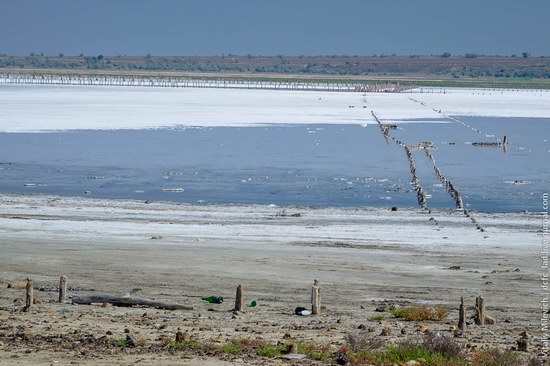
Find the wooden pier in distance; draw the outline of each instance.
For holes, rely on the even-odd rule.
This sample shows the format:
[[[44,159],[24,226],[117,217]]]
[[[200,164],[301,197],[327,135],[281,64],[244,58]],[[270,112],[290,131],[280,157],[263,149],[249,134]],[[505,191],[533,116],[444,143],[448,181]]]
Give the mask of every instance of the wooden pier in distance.
[[[222,77],[210,77],[175,75],[158,75],[136,74],[132,75],[95,73],[65,73],[59,72],[51,73],[45,72],[35,73],[13,72],[0,73],[0,84],[63,85],[88,86],[148,87],[183,88],[249,89],[285,90],[308,91],[355,92],[384,92],[395,93],[404,91],[405,87],[393,82],[378,83],[358,82],[336,80],[332,81],[282,79],[278,80],[265,80],[260,77],[256,78],[248,77],[238,78]]]

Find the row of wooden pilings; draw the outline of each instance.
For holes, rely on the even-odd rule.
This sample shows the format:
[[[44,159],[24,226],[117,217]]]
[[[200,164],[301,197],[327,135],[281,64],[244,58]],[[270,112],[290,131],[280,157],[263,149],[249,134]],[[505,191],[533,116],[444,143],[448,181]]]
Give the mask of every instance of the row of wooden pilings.
[[[356,92],[398,92],[402,90],[388,84],[374,84],[351,82],[285,81],[267,81],[247,79],[203,78],[147,76],[88,75],[60,74],[32,74],[14,73],[12,74],[0,74],[0,84],[28,84],[51,85],[77,85],[84,86],[88,85],[103,86],[163,87],[184,88],[214,88],[247,89],[290,90],[323,91]]]
[[[438,180],[444,185],[451,197],[455,202],[456,208],[463,211],[466,217],[468,217],[480,232],[485,232],[485,230],[470,213],[465,208],[460,192],[453,183],[442,174],[434,159],[432,154],[429,149],[425,149],[425,152],[428,158],[433,164],[435,175]],[[496,142],[490,142],[472,143],[473,146],[503,147],[504,152],[506,152],[507,144],[507,138],[505,135],[502,141],[495,138]],[[464,127],[470,129],[481,135],[482,131],[450,116],[442,115],[446,118],[458,123]],[[427,107],[427,105],[422,101],[409,97],[411,101],[415,102]],[[442,111],[434,108],[432,108],[433,111],[442,114]]]
[[[412,176],[411,182],[416,192],[417,196],[418,205],[423,209],[428,209],[426,194],[416,173],[416,167],[412,153],[411,149],[407,146],[401,141],[395,138],[389,134],[390,126],[382,123],[373,111],[371,111],[372,116],[377,122],[380,128],[382,133],[386,139],[390,139],[404,149],[406,154]]]
[[[429,149],[425,149],[425,152],[428,158],[432,163],[433,165],[436,178],[443,184],[452,198],[454,199],[456,208],[459,209],[464,209],[463,201],[459,190],[455,187],[453,183],[444,176],[441,172],[434,159],[432,154]]]
[[[316,315],[321,314],[321,295],[320,291],[321,289],[319,280],[315,278],[311,291],[311,314]],[[26,290],[26,297],[24,311],[29,311],[32,307],[34,303],[34,284],[32,279],[28,278],[24,286]],[[241,311],[245,308],[244,292],[244,288],[242,284],[238,284],[236,290],[236,295],[234,311]],[[68,279],[66,275],[60,276],[58,292],[59,290],[58,302],[63,303],[67,298],[67,287]]]
[[[423,209],[427,209],[427,203],[426,194],[423,189],[419,180],[416,173],[416,166],[413,157],[411,149],[407,146],[404,147],[406,153],[409,164],[410,169],[412,176],[412,183],[415,190],[417,194],[417,199],[419,206]]]
[[[475,313],[474,317],[474,321],[476,325],[482,326],[486,324],[495,324],[496,320],[492,317],[486,314],[485,300],[481,295],[476,297],[474,309]],[[315,279],[311,291],[311,315],[321,315],[321,305],[320,284],[319,280]],[[467,331],[467,312],[464,297],[461,297],[459,308],[458,328],[462,336],[465,336]],[[34,301],[34,292],[33,281],[28,277],[25,284],[26,294],[26,303],[23,311],[28,312],[33,307]],[[244,293],[244,288],[242,284],[238,284],[236,288],[236,294],[234,312],[242,312],[245,306]],[[67,276],[62,275],[59,281],[59,291],[58,302],[62,303],[66,300],[67,294],[67,285],[68,281]],[[526,352],[529,351],[529,338],[527,332],[523,332],[521,337],[517,342],[518,350]],[[185,335],[178,331],[176,334],[176,342],[181,341]],[[290,350],[291,353],[297,353],[294,351]],[[185,306],[180,309],[187,309]]]

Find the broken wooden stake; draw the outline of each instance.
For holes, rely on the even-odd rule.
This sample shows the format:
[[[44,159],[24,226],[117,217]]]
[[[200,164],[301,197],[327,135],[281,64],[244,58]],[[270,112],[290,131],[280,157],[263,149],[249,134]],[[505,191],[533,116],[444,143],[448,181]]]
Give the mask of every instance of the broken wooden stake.
[[[285,351],[289,354],[297,354],[298,352],[298,344],[293,342],[287,345],[287,350]]]
[[[178,329],[176,333],[175,340],[176,343],[182,343],[189,340],[189,336],[185,333]]]
[[[167,310],[193,310],[193,307],[184,305],[165,303],[152,300],[135,298],[104,295],[92,295],[94,296],[76,297],[72,297],[72,304],[80,304],[89,305],[95,303],[111,303],[113,306],[124,307],[140,306]]]
[[[236,294],[235,306],[234,310],[237,311],[242,311],[242,310],[244,303],[244,299],[243,288],[242,284],[239,284],[237,285]]]
[[[464,334],[466,329],[466,325],[465,321],[466,317],[466,310],[464,302],[464,297],[461,297],[461,301],[459,309],[459,318],[458,327],[460,331]]]
[[[26,290],[26,304],[24,309],[22,310],[27,311],[29,311],[32,306],[34,301],[33,292],[33,282],[31,279],[27,279]]]
[[[529,350],[529,335],[527,331],[523,331],[520,335],[522,337],[518,340],[517,341],[518,351],[524,352],[528,352]]]
[[[476,298],[476,312],[475,323],[478,325],[484,325],[485,323],[485,308],[484,299],[481,295],[477,297]]]
[[[321,312],[320,288],[319,280],[315,278],[312,288],[311,303],[312,301],[312,314],[315,315],[319,315]]]
[[[67,277],[64,275],[60,277],[59,288],[59,302],[61,303],[66,299],[67,283]]]

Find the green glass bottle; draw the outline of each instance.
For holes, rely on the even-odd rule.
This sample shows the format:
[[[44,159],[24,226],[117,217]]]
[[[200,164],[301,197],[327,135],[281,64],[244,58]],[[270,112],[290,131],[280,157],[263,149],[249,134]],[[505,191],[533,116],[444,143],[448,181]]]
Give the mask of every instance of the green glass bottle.
[[[202,300],[207,302],[210,303],[220,304],[223,303],[223,297],[221,296],[208,296],[206,297],[202,297]]]

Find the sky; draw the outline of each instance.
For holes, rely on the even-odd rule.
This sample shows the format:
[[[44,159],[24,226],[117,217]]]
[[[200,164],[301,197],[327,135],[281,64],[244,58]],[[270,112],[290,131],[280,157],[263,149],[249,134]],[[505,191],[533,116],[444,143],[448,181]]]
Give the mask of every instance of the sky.
[[[21,55],[35,53],[76,55],[82,53],[89,55],[220,55],[224,54],[255,55],[371,55],[375,54],[424,55],[448,52],[458,55],[468,53],[510,55],[528,52],[534,55],[550,55],[550,0],[282,0],[6,0],[2,0],[0,6],[0,54]]]

